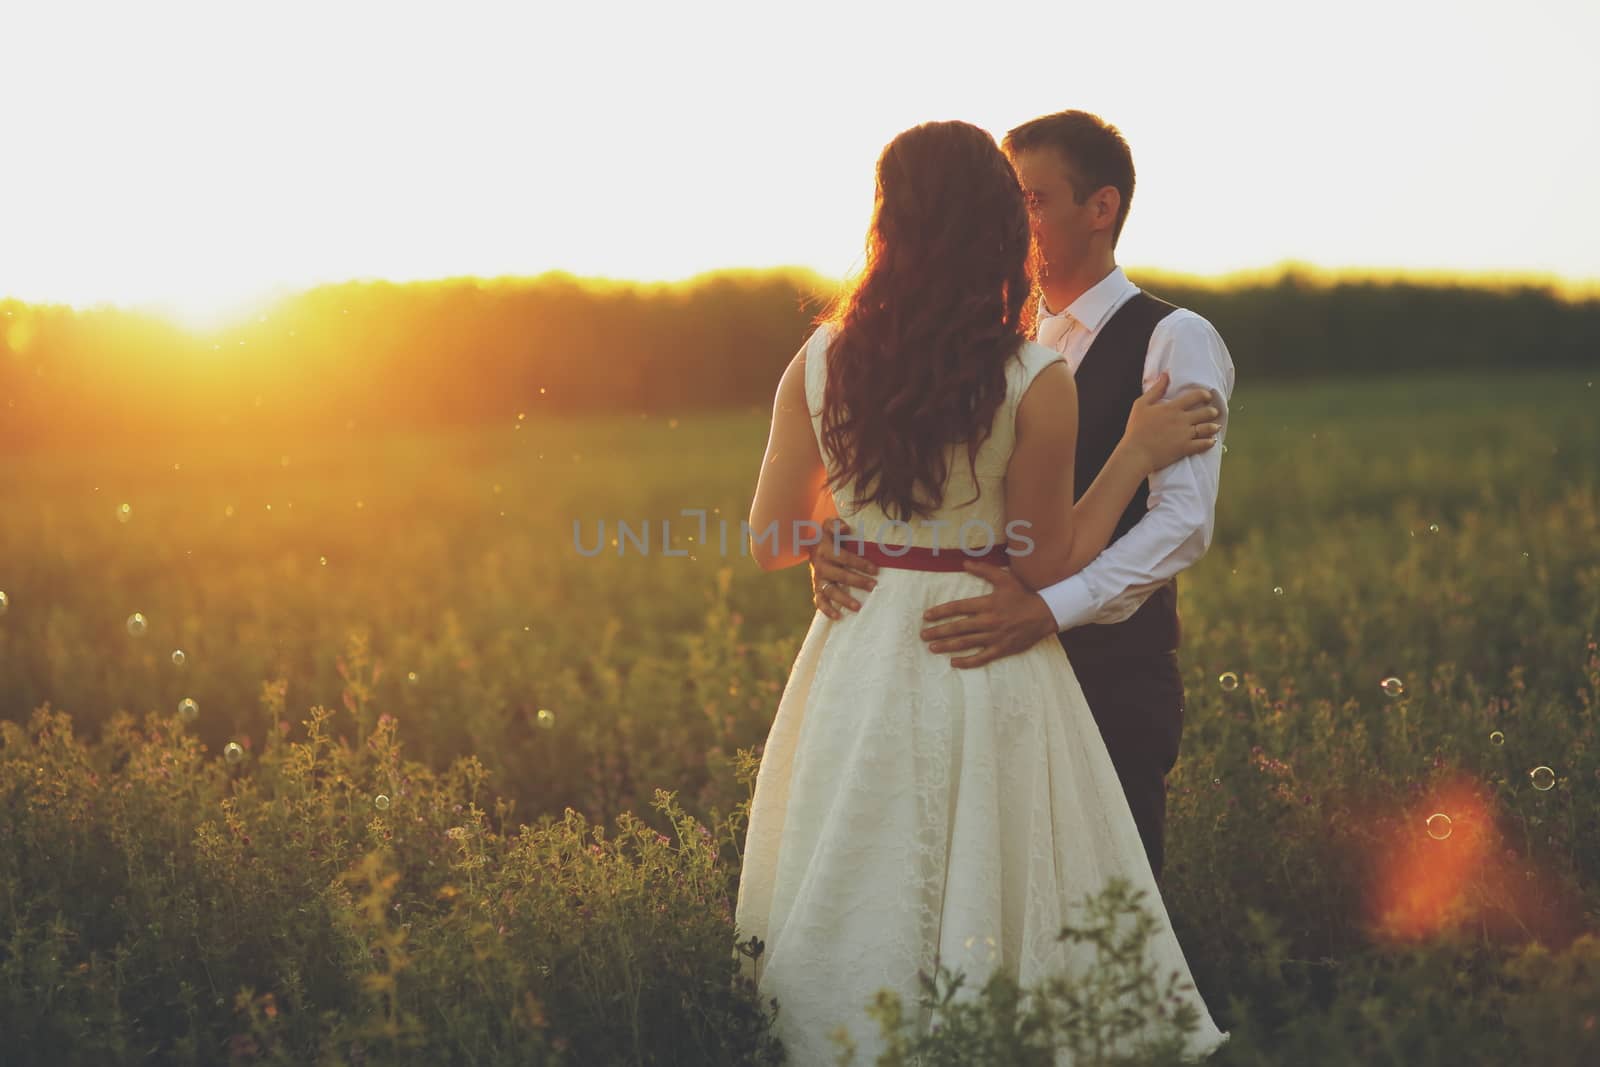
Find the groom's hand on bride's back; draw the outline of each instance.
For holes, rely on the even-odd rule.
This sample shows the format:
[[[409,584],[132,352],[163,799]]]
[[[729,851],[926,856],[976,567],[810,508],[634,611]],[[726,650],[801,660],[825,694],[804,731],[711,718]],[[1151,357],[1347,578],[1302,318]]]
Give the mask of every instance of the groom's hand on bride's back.
[[[848,607],[852,611],[860,611],[860,604],[848,591],[852,588],[868,591],[875,586],[878,566],[864,557],[835,546],[836,540],[850,533],[850,526],[838,517],[831,517],[822,523],[821,543],[810,547],[811,579],[814,605],[831,619],[842,619],[842,607]]]
[[[1025,650],[1044,638],[1057,633],[1057,623],[1044,599],[1028,587],[1007,568],[977,560],[969,560],[964,563],[965,570],[988,580],[995,587],[989,594],[935,605],[924,613],[921,635],[929,644],[930,651],[940,654],[982,649],[977,652],[950,660],[953,667],[962,668],[976,667]]]

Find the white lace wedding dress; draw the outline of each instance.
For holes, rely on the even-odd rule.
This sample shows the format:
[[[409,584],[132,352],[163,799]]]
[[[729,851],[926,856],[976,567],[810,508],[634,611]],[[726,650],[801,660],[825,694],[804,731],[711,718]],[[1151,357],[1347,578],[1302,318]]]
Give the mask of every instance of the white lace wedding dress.
[[[1028,987],[1050,974],[1080,975],[1093,959],[1093,948],[1057,939],[1063,924],[1084,925],[1082,899],[1117,874],[1148,892],[1143,902],[1160,923],[1146,956],[1162,978],[1175,970],[1202,1019],[1189,1053],[1200,1058],[1225,1041],[1195,990],[1111,760],[1065,652],[1054,638],[980,668],[958,669],[919,638],[922,611],[936,603],[986,593],[989,583],[966,572],[929,572],[883,566],[875,590],[856,593],[862,609],[835,621],[817,611],[794,663],[765,744],[748,824],[735,919],[739,939],[765,942],[759,961],[741,957],[744,973],[756,979],[763,999],[778,998],[775,1030],[798,1067],[838,1062],[830,1032],[843,1025],[858,1048],[856,1064],[870,1065],[882,1047],[877,1024],[864,1011],[880,987],[900,992],[907,1013],[917,1018],[918,970],[932,973],[936,960],[969,975],[963,995],[972,996],[995,966]],[[1009,363],[1008,395],[977,458],[977,502],[963,445],[954,449],[939,528],[922,519],[913,538],[874,507],[853,513],[847,486],[836,493],[836,505],[855,533],[888,543],[983,549],[991,529],[1004,540],[1003,491],[1017,401],[1034,376],[1060,354],[1029,341]],[[820,425],[828,327],[821,327],[807,344],[806,389],[815,427]]]

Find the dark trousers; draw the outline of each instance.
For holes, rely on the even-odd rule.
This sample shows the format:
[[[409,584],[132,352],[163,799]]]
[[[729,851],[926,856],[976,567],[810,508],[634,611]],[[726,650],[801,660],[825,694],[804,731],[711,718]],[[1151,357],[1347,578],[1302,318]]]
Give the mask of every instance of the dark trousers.
[[[1164,827],[1166,808],[1166,776],[1176,764],[1184,716],[1184,692],[1176,651],[1111,657],[1080,653],[1072,664],[1119,777],[1156,879],[1161,877],[1164,854]]]

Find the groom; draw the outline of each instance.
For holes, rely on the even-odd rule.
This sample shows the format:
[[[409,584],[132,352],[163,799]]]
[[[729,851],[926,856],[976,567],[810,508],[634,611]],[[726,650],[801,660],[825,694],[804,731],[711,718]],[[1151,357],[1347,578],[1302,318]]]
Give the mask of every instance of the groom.
[[[990,594],[937,605],[926,613],[922,635],[934,653],[981,650],[950,661],[957,668],[978,667],[1055,635],[1069,656],[1119,777],[1157,880],[1162,874],[1167,775],[1177,760],[1184,710],[1184,692],[1177,654],[1180,638],[1176,575],[1204,555],[1212,540],[1222,449],[1213,447],[1152,474],[1131,501],[1105,551],[1079,573],[1034,593],[1005,568],[973,560],[963,565],[993,584]],[[1037,340],[1062,352],[1074,374],[1080,406],[1074,477],[1076,497],[1084,494],[1120,439],[1132,404],[1161,372],[1170,371],[1169,396],[1193,384],[1211,388],[1224,440],[1235,373],[1227,347],[1207,319],[1141,291],[1128,280],[1113,258],[1135,186],[1130,149],[1115,127],[1084,111],[1065,111],[1037,118],[1008,132],[1001,143],[1023,185],[1042,265],[1040,283],[1043,294]],[[865,558],[840,550],[827,535],[812,550],[812,590],[817,608],[837,620],[841,608],[860,609],[848,589],[866,590],[877,568]]]

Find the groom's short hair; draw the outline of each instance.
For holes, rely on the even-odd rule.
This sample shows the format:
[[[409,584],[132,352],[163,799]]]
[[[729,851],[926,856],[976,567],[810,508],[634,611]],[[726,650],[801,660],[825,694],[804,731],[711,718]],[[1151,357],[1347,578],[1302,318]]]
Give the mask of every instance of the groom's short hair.
[[[1128,213],[1134,189],[1135,173],[1130,149],[1119,130],[1092,113],[1079,110],[1066,110],[1033,119],[1008,131],[1000,144],[1008,156],[1039,147],[1054,147],[1063,157],[1077,202],[1082,204],[1092,192],[1109,185],[1116,187],[1120,195],[1120,204],[1113,230],[1113,248],[1119,238]]]

